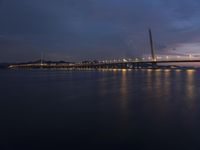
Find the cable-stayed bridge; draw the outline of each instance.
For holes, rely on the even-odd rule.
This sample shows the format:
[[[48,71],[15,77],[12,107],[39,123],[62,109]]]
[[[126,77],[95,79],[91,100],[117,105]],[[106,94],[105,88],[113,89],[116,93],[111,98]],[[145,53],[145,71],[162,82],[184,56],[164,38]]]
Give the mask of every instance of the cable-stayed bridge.
[[[40,62],[41,63],[34,63],[16,64],[10,65],[9,68],[60,68],[79,69],[90,69],[88,68],[95,69],[131,69],[138,68],[136,69],[143,68],[156,68],[169,67],[173,67],[171,66],[163,66],[163,64],[182,63],[195,63],[200,62],[200,57],[194,57],[194,55],[190,54],[187,56],[169,56],[167,55],[157,56],[155,52],[152,35],[150,28],[149,31],[149,39],[151,54],[152,55],[148,57],[128,59],[124,58],[125,59],[119,59],[105,60],[92,62],[82,63],[63,63],[55,64],[43,63],[42,58]]]
[[[195,57],[193,59],[193,57],[189,55],[188,57],[178,56],[170,58],[170,56],[166,56],[158,57],[154,60],[150,58],[142,58],[126,59],[116,60],[118,59],[110,60],[105,60],[96,62],[80,63],[70,63],[66,64],[64,63],[58,64],[52,63],[54,64],[40,63],[14,64],[9,66],[9,68],[60,68],[79,69],[124,69],[130,69],[149,68],[160,68],[166,66],[171,67],[169,66],[173,66],[170,64],[177,64],[177,65],[182,63],[186,64],[191,63],[200,63],[200,59]]]

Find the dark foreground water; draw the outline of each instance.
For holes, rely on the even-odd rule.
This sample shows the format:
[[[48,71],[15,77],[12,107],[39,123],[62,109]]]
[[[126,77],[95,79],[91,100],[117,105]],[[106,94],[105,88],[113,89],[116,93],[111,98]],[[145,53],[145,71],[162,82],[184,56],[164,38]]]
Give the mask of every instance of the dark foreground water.
[[[112,150],[120,149],[124,150],[129,149],[161,149],[186,149],[191,150],[196,149],[200,149],[200,71],[196,70],[154,70],[112,71],[84,71],[44,70],[0,70],[0,150],[6,149],[10,150],[53,149],[58,150],[62,149],[71,150],[76,149],[85,150],[108,149]]]

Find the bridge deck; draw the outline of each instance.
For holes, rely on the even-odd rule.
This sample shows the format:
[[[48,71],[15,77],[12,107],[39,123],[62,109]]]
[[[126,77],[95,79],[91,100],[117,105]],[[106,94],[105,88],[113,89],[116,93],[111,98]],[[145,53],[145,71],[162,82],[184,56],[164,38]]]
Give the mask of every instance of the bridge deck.
[[[83,67],[92,67],[96,66],[94,67],[102,66],[123,65],[138,64],[136,65],[141,64],[139,65],[149,64],[147,65],[154,64],[154,65],[156,64],[179,63],[191,63],[200,62],[200,60],[160,60],[156,61],[137,61],[115,62],[101,63],[85,64],[78,63],[76,64],[14,64],[9,66],[9,68],[36,68],[38,67],[57,68],[55,67],[59,68],[64,67],[71,68],[76,67],[74,68]]]

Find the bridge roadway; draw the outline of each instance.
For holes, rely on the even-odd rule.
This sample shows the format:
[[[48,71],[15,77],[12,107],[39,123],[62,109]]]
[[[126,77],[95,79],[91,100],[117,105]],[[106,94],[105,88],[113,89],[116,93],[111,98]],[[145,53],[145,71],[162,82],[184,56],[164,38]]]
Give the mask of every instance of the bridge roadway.
[[[83,64],[79,63],[73,64],[36,64],[14,64],[9,66],[9,68],[62,68],[77,69],[92,68],[90,69],[113,68],[120,68],[124,69],[137,68],[157,68],[162,67],[158,65],[161,64],[167,64],[172,63],[170,64],[177,63],[200,63],[200,59],[196,60],[166,60],[148,61],[129,61],[113,62],[101,63]]]

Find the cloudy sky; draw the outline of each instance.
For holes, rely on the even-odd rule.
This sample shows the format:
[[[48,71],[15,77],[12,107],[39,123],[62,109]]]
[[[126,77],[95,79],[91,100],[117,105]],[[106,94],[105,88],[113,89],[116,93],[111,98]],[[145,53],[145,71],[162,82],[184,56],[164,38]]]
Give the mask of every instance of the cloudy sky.
[[[190,53],[200,53],[200,0],[0,0],[0,62],[26,61],[39,59],[42,52],[44,53],[45,59],[72,61],[78,61],[86,59],[104,59],[131,57],[136,57],[149,54],[148,35],[147,29],[151,27],[153,34],[157,53],[162,54],[173,54],[186,55]]]

